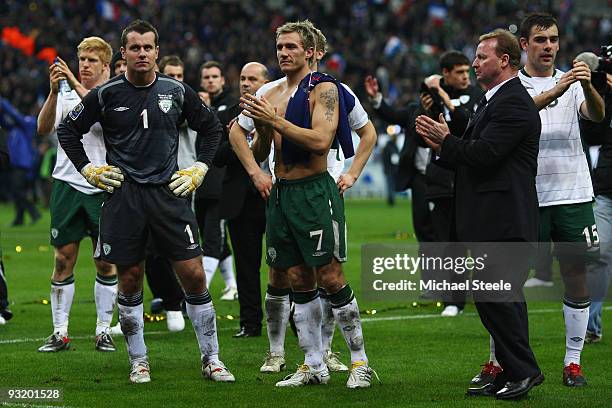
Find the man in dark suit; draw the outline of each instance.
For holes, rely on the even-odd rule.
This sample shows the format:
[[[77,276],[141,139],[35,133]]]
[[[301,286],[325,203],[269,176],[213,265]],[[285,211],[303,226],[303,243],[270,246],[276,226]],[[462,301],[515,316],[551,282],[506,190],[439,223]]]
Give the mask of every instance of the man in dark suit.
[[[439,156],[435,163],[455,169],[455,209],[454,232],[456,240],[480,244],[471,245],[473,257],[485,249],[494,252],[487,261],[485,270],[475,271],[474,278],[489,282],[501,277],[512,285],[512,292],[478,291],[472,286],[477,309],[483,324],[490,334],[495,347],[494,359],[499,364],[474,378],[467,394],[494,396],[499,399],[513,399],[526,395],[532,387],[544,380],[529,344],[527,308],[522,292],[522,286],[527,277],[528,270],[527,257],[519,252],[530,245],[517,245],[517,242],[535,242],[537,238],[538,206],[535,184],[539,138],[541,126],[538,110],[516,76],[520,61],[520,50],[517,39],[507,30],[496,30],[481,37],[473,64],[478,80],[487,88],[486,99],[478,109],[461,138],[451,135],[442,115],[437,122],[425,116],[418,116],[415,129]],[[495,245],[484,245],[495,241]]]
[[[228,132],[224,132],[214,161],[216,166],[226,166],[219,206],[221,218],[228,220],[228,227],[233,250],[235,255],[237,278],[238,298],[240,306],[240,331],[233,337],[256,337],[261,335],[262,322],[263,316],[261,295],[260,272],[262,249],[262,240],[265,230],[265,202],[253,185],[249,176],[229,144]],[[240,91],[241,95],[248,93],[254,94],[262,85],[268,81],[268,73],[266,67],[259,63],[250,62],[243,67],[240,76]],[[219,112],[220,119],[224,112]],[[242,110],[238,109],[235,116]]]

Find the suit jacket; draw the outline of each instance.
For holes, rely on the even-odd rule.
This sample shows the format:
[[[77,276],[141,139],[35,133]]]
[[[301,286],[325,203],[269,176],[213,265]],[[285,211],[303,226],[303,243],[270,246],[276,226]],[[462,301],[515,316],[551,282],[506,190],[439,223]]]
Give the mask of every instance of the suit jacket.
[[[263,200],[255,188],[248,174],[230,145],[228,132],[223,132],[221,140],[213,163],[217,166],[225,166],[225,174],[222,186],[219,207],[220,213],[220,217],[224,219],[230,220],[238,216],[244,205],[248,205],[253,200]],[[235,123],[234,126],[239,126]]]
[[[541,125],[538,109],[518,78],[513,78],[507,82],[494,94],[485,107],[474,115],[461,139],[450,134],[443,142],[438,163],[455,169],[455,239],[464,242],[503,241],[518,240],[534,242],[538,236],[538,203],[535,182]]]

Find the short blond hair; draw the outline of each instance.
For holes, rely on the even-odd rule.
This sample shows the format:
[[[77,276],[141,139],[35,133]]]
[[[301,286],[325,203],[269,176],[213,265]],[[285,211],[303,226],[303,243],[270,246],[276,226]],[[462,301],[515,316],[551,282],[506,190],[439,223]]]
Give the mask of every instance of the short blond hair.
[[[112,47],[106,41],[99,37],[94,36],[83,39],[77,48],[77,52],[78,56],[82,51],[88,51],[96,53],[100,59],[103,64],[109,65],[113,54]]]
[[[510,31],[502,29],[498,29],[479,36],[479,42],[491,39],[496,39],[497,43],[495,48],[496,56],[501,57],[506,53],[509,57],[509,62],[511,67],[516,70],[520,67],[521,49],[517,38]]]
[[[315,50],[317,45],[316,36],[312,28],[315,28],[309,20],[303,20],[305,21],[290,22],[286,23],[276,29],[276,40],[282,34],[286,34],[296,32],[299,34],[304,50],[311,48]]]

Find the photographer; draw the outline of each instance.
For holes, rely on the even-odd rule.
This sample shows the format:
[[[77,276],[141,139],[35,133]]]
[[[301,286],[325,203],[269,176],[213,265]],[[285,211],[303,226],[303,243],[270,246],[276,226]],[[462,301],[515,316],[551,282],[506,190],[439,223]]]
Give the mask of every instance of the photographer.
[[[602,47],[602,58],[598,59],[593,53],[582,53],[575,59],[585,61],[592,69],[599,66],[591,75],[593,85],[599,94],[604,98],[605,108],[605,117],[603,121],[598,123],[580,118],[580,129],[582,138],[587,145],[599,146],[599,152],[593,172],[592,179],[595,196],[594,212],[600,246],[600,258],[588,265],[588,282],[592,300],[589,313],[589,317],[585,341],[587,343],[595,343],[601,341],[602,335],[602,305],[612,278],[612,133],[612,58],[612,46]]]
[[[423,161],[423,147],[422,140],[415,133],[415,117],[421,114],[425,114],[436,120],[443,114],[452,134],[463,135],[471,115],[477,107],[478,102],[484,94],[482,88],[470,84],[470,60],[459,51],[448,51],[441,55],[439,62],[442,76],[434,75],[427,78],[421,86],[420,104],[412,110],[405,110],[406,114],[402,117],[399,111],[394,111],[384,102],[375,78],[370,77],[366,78],[365,86],[373,107],[385,121],[402,124],[406,130],[406,139],[401,153],[397,186],[401,189],[406,187],[399,184],[403,179],[402,172],[410,166],[420,169],[422,174],[417,172],[412,180],[413,206],[413,217],[417,239],[422,242],[451,242],[451,221],[454,175],[453,172],[431,163],[431,153],[427,150]],[[425,188],[422,197],[427,217],[422,217],[430,223],[431,237],[422,240],[419,236],[419,219],[415,216],[421,213],[415,207],[421,205],[420,197],[415,189],[419,184],[420,179],[424,180]],[[464,307],[465,293],[454,293],[451,299],[446,299],[443,316],[457,316]],[[412,155],[406,154],[412,151]]]

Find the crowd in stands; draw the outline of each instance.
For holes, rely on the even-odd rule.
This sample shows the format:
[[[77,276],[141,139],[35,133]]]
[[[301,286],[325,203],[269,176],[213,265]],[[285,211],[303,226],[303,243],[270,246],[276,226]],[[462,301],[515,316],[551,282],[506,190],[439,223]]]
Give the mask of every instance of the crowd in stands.
[[[263,1],[119,0],[76,1],[47,0],[43,1],[0,1],[0,96],[7,99],[20,113],[36,116],[48,92],[48,66],[56,54],[61,56],[76,74],[78,66],[75,49],[82,38],[95,35],[103,37],[115,50],[119,50],[121,29],[130,21],[138,17],[151,21],[160,31],[160,55],[179,54],[185,62],[185,82],[199,90],[199,65],[208,60],[217,60],[226,68],[225,77],[236,95],[240,67],[247,61],[258,61],[269,67],[273,77],[281,77],[277,67],[272,32],[286,21],[309,18],[326,34],[331,47],[323,69],[335,75],[351,86],[364,101],[363,78],[371,73],[377,76],[382,89],[393,105],[402,106],[417,97],[420,83],[424,77],[438,70],[437,62],[440,54],[447,49],[458,49],[472,59],[479,34],[497,27],[509,28],[513,32],[525,13],[536,10],[549,10],[558,17],[564,45],[557,59],[562,64],[559,69],[567,69],[574,56],[583,51],[599,52],[599,47],[610,42],[612,23],[610,18],[590,7],[582,7],[579,0],[552,2],[546,0],[485,2],[474,0],[455,1],[451,0],[426,1],[414,0],[319,0],[305,1],[269,0]]]

